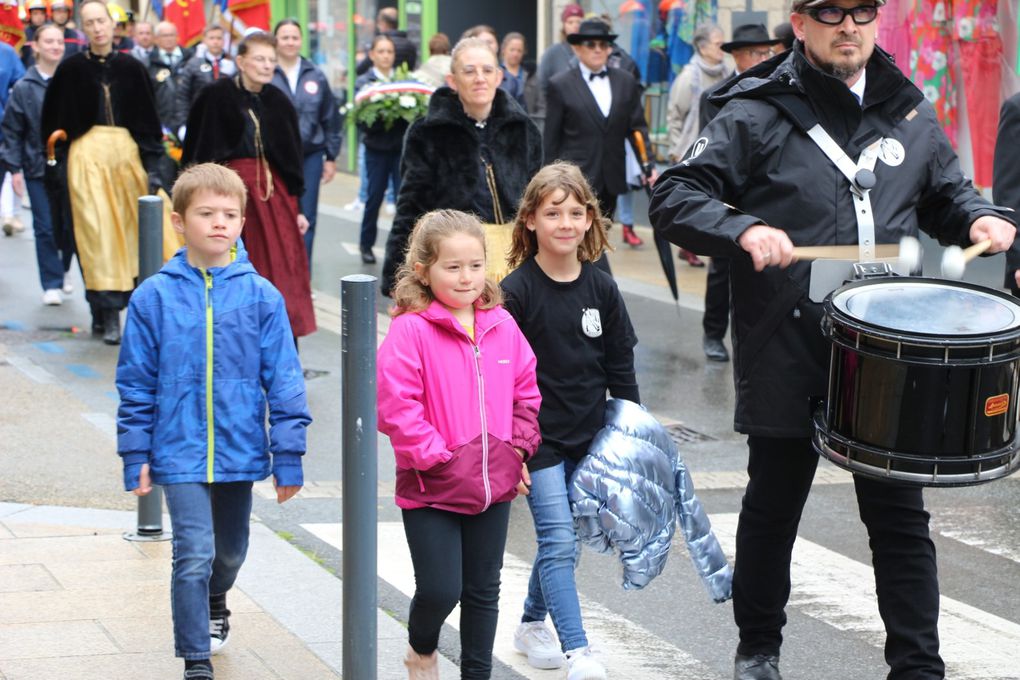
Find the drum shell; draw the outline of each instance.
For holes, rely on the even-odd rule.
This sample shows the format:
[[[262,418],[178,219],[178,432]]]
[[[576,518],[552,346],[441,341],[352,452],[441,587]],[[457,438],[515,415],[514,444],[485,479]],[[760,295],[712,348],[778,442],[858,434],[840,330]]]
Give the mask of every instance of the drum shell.
[[[826,407],[826,419],[832,431],[860,444],[903,454],[927,457],[965,458],[997,451],[1012,444],[1016,434],[1017,412],[1016,397],[1020,372],[1020,359],[961,365],[924,363],[879,356],[833,342],[830,374],[829,397]]]

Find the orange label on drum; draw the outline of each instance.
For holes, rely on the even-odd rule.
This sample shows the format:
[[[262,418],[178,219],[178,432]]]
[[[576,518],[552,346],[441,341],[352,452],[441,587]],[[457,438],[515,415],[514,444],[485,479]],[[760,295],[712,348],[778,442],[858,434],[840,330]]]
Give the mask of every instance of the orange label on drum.
[[[1000,394],[986,399],[984,413],[986,417],[991,417],[1003,414],[1008,410],[1009,398],[1009,394]]]

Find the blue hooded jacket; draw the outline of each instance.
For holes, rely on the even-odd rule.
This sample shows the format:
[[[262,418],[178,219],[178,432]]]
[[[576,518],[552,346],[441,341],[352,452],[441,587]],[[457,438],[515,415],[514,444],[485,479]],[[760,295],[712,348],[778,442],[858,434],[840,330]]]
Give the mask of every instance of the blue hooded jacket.
[[[188,264],[184,248],[135,290],[129,304],[115,380],[121,400],[118,415],[118,452],[123,459],[126,490],[138,487],[141,465],[148,462],[154,484],[254,481],[265,479],[272,471],[281,487],[303,484],[301,457],[305,453],[306,427],[311,421],[306,402],[305,386],[283,298],[270,282],[257,274],[239,241],[234,261],[227,266],[201,270]],[[269,433],[265,427],[267,401],[269,408]]]

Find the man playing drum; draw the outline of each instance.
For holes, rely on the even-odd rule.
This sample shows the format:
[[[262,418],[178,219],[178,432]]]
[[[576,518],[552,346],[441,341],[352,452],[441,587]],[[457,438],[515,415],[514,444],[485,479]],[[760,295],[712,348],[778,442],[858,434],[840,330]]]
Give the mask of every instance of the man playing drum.
[[[790,19],[797,39],[793,50],[756,66],[721,88],[711,101],[723,107],[680,163],[666,172],[654,187],[650,213],[653,226],[678,246],[715,257],[730,257],[735,340],[736,430],[748,435],[750,477],[739,516],[733,610],[740,633],[734,679],[778,679],[785,605],[789,596],[791,554],[799,522],[819,458],[811,444],[813,400],[826,394],[830,348],[821,331],[822,306],[808,297],[811,263],[793,261],[793,246],[860,244],[863,256],[877,243],[893,243],[922,229],[944,242],[965,245],[990,238],[990,253],[1009,248],[1016,230],[1003,211],[984,201],[965,178],[929,103],[874,43],[882,0],[794,0]],[[854,475],[855,491],[872,550],[879,610],[886,628],[885,656],[892,680],[928,680],[945,677],[937,630],[939,599],[935,554],[920,487]]]

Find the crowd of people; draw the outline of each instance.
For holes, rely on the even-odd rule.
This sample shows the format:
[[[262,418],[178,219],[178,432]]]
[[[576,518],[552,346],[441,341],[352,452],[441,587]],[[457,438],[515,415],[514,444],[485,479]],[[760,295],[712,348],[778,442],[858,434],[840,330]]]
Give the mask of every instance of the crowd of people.
[[[696,27],[691,61],[676,77],[669,93],[669,170],[642,172],[635,148],[650,148],[640,71],[618,44],[610,22],[571,3],[561,10],[562,37],[531,64],[524,35],[475,25],[456,41],[433,35],[423,63],[392,8],[382,10],[358,73],[357,88],[377,87],[405,74],[436,87],[424,115],[410,123],[361,125],[361,260],[373,266],[378,215],[394,204],[380,282],[395,317],[378,354],[379,425],[396,453],[396,492],[415,572],[405,663],[411,680],[438,679],[438,633],[454,606],[461,605],[461,678],[489,678],[499,609],[521,613],[512,644],[535,668],[565,668],[567,680],[605,680],[607,667],[585,629],[574,574],[578,547],[569,500],[571,478],[606,418],[606,397],[642,403],[633,354],[638,338],[606,257],[615,219],[623,245],[640,248],[629,192],[647,183],[652,225],[693,267],[712,257],[703,333],[707,359],[729,361],[723,338],[732,317],[737,431],[748,436],[749,479],[740,514],[732,592],[738,634],[734,680],[777,680],[794,539],[817,463],[810,404],[827,390],[828,344],[820,330],[822,307],[808,297],[810,267],[794,259],[793,246],[857,243],[864,219],[855,202],[870,201],[875,239],[882,244],[923,229],[947,243],[990,241],[989,252],[1009,251],[1016,230],[1010,211],[985,201],[965,177],[931,106],[874,42],[883,0],[794,0],[787,26],[737,25],[729,38],[713,23]],[[174,531],[173,600],[175,654],[185,660],[185,679],[207,680],[230,635],[228,592],[246,555],[252,483],[271,475],[282,503],[300,490],[308,411],[296,340],[316,331],[310,279],[319,185],[332,180],[341,143],[341,110],[322,71],[301,56],[304,28],[291,18],[250,34],[228,55],[222,27],[208,26],[196,50],[180,46],[174,24],[138,22],[127,36],[116,6],[82,0],[75,29],[67,0],[29,0],[29,50],[20,56],[0,44],[1,160],[13,194],[30,196],[43,304],[58,305],[72,291],[66,275],[76,254],[97,334],[108,344],[120,344],[118,438],[126,490],[142,495],[163,484]],[[870,540],[890,680],[941,680],[936,560],[920,487],[854,476],[855,493]],[[499,579],[512,499],[525,495],[539,544],[526,598],[518,603],[500,602]],[[173,189],[163,236],[164,269],[137,287],[137,198]],[[868,176],[846,172],[829,151],[864,159],[883,139],[900,152],[873,157]],[[1014,153],[996,157],[997,197],[1016,204]],[[1003,134],[1015,136],[1020,105],[1015,97],[1003,111]]]

